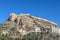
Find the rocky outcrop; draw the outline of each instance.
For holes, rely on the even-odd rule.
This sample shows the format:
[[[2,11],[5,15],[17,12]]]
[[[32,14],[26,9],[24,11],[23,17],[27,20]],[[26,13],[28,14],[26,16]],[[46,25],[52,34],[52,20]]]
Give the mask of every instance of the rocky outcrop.
[[[20,33],[19,36],[21,33],[22,36],[26,35],[30,33],[37,32],[46,34],[44,33],[57,33],[58,34],[59,33],[60,35],[60,28],[57,27],[59,26],[55,23],[51,21],[45,20],[47,19],[40,18],[33,16],[32,16],[28,14],[20,14],[18,15],[13,13],[11,14],[10,15],[7,21],[4,22],[4,24],[3,29],[4,27],[6,31],[8,28],[9,29],[9,33],[8,31],[7,33],[12,36],[11,34],[16,35],[17,37],[17,32]],[[13,30],[15,30],[16,31],[11,31]],[[58,32],[58,30],[59,30],[59,31]],[[6,28],[7,28],[7,29],[6,29]],[[12,30],[11,30],[11,29],[12,29]]]
[[[18,25],[23,28],[30,28],[28,27],[32,28],[30,27],[34,28],[32,27],[38,27],[49,28],[53,27],[57,28],[57,24],[55,23],[42,18],[35,17],[28,14],[20,14],[18,15],[13,13],[11,14],[10,15],[10,16],[7,22],[6,20],[4,24],[14,25]]]
[[[32,16],[31,16],[28,14],[22,14],[18,15],[13,13],[11,14],[10,15],[10,16],[8,20],[9,21],[15,22],[17,25],[22,25],[20,26],[25,25],[26,25],[30,26],[28,25],[33,26],[31,25],[35,26],[33,25],[39,25],[40,26],[44,25],[44,27],[51,26],[52,25],[56,27],[57,27],[57,24],[52,22],[45,19],[40,18]],[[6,21],[6,23],[7,23],[7,22]]]
[[[11,19],[8,20],[13,21],[17,18],[17,15],[13,13],[12,14],[11,13],[9,18]]]

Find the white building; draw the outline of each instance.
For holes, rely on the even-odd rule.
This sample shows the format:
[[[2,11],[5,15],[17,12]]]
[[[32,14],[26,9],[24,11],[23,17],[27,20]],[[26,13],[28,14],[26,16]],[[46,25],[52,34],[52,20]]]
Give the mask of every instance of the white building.
[[[27,31],[26,31],[22,29],[18,30],[21,34],[26,35],[27,35]]]
[[[40,27],[34,27],[34,31],[37,32],[41,32]]]
[[[51,26],[52,33],[58,33],[58,28],[54,26]]]
[[[60,28],[58,28],[58,32],[60,36]]]

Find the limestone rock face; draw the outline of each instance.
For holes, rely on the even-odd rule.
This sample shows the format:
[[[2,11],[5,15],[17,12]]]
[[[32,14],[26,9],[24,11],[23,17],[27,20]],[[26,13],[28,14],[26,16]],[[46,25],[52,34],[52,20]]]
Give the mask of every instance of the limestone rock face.
[[[34,20],[31,18],[29,14],[23,14],[17,15],[13,13],[10,15],[8,22],[9,20],[12,21],[11,24],[13,22],[17,24],[15,25],[19,25],[23,27],[27,26],[29,27],[34,26],[35,26]],[[5,23],[6,24],[8,24],[7,20]],[[25,25],[26,26],[24,26],[24,25]]]
[[[17,15],[13,13],[9,15],[11,16],[9,17],[11,21],[14,21],[17,17]]]
[[[8,21],[5,21],[5,24],[11,24],[12,23],[12,24],[20,25],[21,27],[27,27],[28,26],[28,27],[34,27],[37,26],[37,27],[45,27],[45,28],[50,28],[51,26],[57,27],[57,24],[53,22],[47,20],[46,19],[38,18],[38,17],[30,16],[29,14],[19,14],[19,15],[15,14],[14,13],[10,14],[9,19]],[[10,23],[10,22],[12,22]],[[9,22],[8,22],[9,21]]]
[[[23,25],[27,25],[29,28],[29,26],[33,26],[35,24],[32,18],[29,17],[29,15],[22,15],[18,16],[17,20],[17,24],[23,26]]]
[[[53,30],[52,28],[55,27],[53,28],[58,28],[56,23],[49,21],[45,19],[32,16],[28,14],[19,14],[19,15],[12,13],[11,15],[10,13],[9,20],[4,22],[6,23],[4,24],[8,24],[12,26],[14,25],[24,29],[29,29],[27,28],[32,29],[35,27],[39,27],[42,28],[40,27],[47,29],[49,28]]]

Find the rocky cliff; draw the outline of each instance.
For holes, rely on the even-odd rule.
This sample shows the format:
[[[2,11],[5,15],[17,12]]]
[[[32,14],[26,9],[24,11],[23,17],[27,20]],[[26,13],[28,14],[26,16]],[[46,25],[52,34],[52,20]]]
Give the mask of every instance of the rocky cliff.
[[[29,14],[20,14],[18,15],[14,13],[10,14],[9,18],[6,20],[0,29],[2,30],[0,32],[2,33],[0,35],[4,35],[14,38],[20,38],[18,37],[24,38],[22,37],[31,33],[37,33],[48,34],[48,35],[51,34],[59,34],[60,36],[60,29],[57,24],[51,21],[49,21],[45,19],[33,16],[32,16]],[[40,35],[41,34],[39,34],[39,35]],[[47,39],[46,38],[46,40],[47,40]]]

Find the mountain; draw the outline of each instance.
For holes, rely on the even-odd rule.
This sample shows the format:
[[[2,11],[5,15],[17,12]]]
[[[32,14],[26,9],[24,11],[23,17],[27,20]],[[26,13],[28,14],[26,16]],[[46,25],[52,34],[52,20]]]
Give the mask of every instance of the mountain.
[[[9,40],[58,40],[59,39],[60,40],[59,38],[60,38],[59,34],[60,36],[60,30],[59,26],[55,23],[51,21],[41,18],[33,16],[32,16],[29,14],[20,14],[18,15],[14,13],[11,13],[8,19],[2,24],[0,24],[0,39],[3,40],[4,39]],[[56,38],[56,39],[53,38],[57,37]],[[38,35],[38,36],[37,37],[37,35]],[[3,38],[2,39],[2,37],[3,37]],[[27,38],[28,39],[26,39],[26,38]]]

